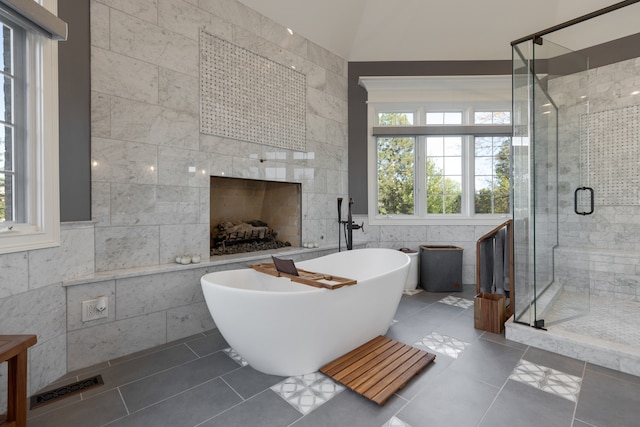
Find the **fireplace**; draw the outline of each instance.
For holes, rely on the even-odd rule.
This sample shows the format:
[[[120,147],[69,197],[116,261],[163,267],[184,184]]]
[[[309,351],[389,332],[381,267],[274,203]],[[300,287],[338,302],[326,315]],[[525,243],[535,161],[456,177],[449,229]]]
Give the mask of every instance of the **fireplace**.
[[[301,246],[301,184],[278,181],[257,180],[214,176],[210,178],[210,217],[211,255],[219,255],[269,249],[285,246]]]

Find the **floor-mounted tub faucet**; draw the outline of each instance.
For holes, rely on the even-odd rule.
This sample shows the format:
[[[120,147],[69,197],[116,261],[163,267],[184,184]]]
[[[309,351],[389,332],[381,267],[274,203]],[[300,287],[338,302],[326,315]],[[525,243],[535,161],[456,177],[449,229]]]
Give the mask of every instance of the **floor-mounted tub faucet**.
[[[346,221],[341,220],[341,214],[342,198],[338,197],[337,201],[338,211],[338,247],[339,253],[341,250],[341,232],[343,231],[345,235],[347,250],[353,250],[353,230],[357,230],[360,229],[364,231],[364,223],[358,224],[354,223],[352,217],[352,212],[353,198],[349,198],[348,211],[348,216]],[[341,225],[344,230],[341,230]]]

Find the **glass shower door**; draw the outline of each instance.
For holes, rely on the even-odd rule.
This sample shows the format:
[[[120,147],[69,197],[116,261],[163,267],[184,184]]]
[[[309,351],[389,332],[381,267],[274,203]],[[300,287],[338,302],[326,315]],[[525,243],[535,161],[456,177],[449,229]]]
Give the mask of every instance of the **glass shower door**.
[[[556,252],[559,242],[559,221],[561,217],[559,205],[559,174],[560,164],[566,165],[559,157],[565,148],[563,144],[577,144],[570,133],[563,135],[563,106],[556,101],[553,90],[566,76],[586,72],[586,62],[580,56],[560,46],[542,39],[524,41],[513,46],[513,192],[515,294],[514,299],[515,320],[539,328],[549,324],[548,316],[552,315],[554,321],[575,316],[576,312],[588,311],[588,286],[586,297],[574,300],[571,310],[556,310],[554,305],[564,292],[564,283],[556,279]],[[571,98],[563,93],[560,101],[565,102]],[[562,182],[563,191],[568,183]],[[577,82],[576,94],[580,92]]]

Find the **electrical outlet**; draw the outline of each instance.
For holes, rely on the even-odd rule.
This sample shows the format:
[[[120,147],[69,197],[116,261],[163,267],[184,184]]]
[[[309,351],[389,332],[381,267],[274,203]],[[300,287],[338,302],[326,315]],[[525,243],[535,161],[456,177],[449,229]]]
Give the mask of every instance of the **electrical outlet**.
[[[85,322],[102,318],[108,318],[108,306],[106,306],[104,310],[101,311],[96,308],[98,303],[98,299],[92,299],[94,300],[82,301],[82,321]]]

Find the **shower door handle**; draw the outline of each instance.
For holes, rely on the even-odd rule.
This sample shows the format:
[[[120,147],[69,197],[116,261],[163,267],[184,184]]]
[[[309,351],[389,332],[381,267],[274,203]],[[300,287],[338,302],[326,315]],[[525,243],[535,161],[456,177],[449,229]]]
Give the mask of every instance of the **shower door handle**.
[[[589,187],[580,187],[575,190],[574,195],[574,212],[579,215],[591,215],[594,211],[594,192],[593,188]],[[579,193],[586,190],[589,194],[590,206],[590,211],[578,211],[578,201]]]

